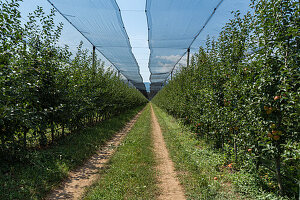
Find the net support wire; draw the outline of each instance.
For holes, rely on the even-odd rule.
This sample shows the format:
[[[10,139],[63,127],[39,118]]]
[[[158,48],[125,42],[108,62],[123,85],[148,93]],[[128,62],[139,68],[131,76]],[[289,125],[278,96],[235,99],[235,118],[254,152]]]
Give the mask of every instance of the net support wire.
[[[224,0],[220,0],[216,7],[213,10],[211,14],[205,22],[201,29],[198,32],[194,37],[192,41],[188,47],[186,53],[185,51],[182,55],[174,65],[169,75],[165,80],[165,81],[169,78],[170,74],[172,77],[172,73],[175,67],[185,55],[185,54],[189,54],[187,56],[187,67],[189,64],[190,50],[192,45],[197,38],[201,33],[207,25],[215,13]],[[149,23],[147,23],[148,25],[148,37],[149,37],[149,32],[150,30]],[[147,20],[148,22],[148,17],[147,10],[146,8],[145,11],[147,16]],[[148,38],[148,44],[150,41],[150,39]],[[148,65],[151,72],[150,65],[150,64]],[[147,3],[146,4],[147,6]],[[150,53],[151,55],[151,52]],[[150,63],[150,60],[149,62]]]
[[[48,3],[68,22],[86,39],[93,47],[93,52],[94,50],[94,46],[98,51],[106,60],[110,62],[113,67],[118,71],[119,71],[119,68],[112,62],[97,48],[96,48],[97,46],[92,43],[90,39],[88,39],[84,34],[83,35],[84,31],[81,31],[65,16],[76,17],[76,16],[66,14],[66,15],[61,12],[51,1],[52,0],[47,0]],[[131,53],[138,67],[138,73],[141,77],[140,70],[139,65],[138,65],[136,60],[134,56],[131,51]],[[124,24],[122,19],[121,17],[121,22],[125,31],[125,33],[129,39],[128,35],[124,26]],[[128,83],[132,81],[124,75],[122,74],[128,81]],[[132,47],[129,40],[128,40],[130,49],[132,49]],[[120,8],[119,11],[120,13]],[[120,14],[121,16],[121,13]]]

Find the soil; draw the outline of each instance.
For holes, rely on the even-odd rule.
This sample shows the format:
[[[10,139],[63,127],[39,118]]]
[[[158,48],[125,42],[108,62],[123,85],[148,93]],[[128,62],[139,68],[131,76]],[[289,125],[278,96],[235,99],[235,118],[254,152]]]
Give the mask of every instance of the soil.
[[[177,175],[175,171],[174,165],[171,159],[170,159],[168,151],[165,144],[161,129],[154,112],[152,107],[151,105],[152,127],[152,134],[154,145],[154,152],[156,156],[157,164],[156,171],[157,169],[159,183],[158,185],[160,189],[160,194],[158,198],[160,200],[182,200],[186,199],[184,195],[184,191],[177,178]]]
[[[86,187],[92,185],[96,180],[100,178],[99,175],[99,170],[103,169],[116,150],[116,148],[121,142],[133,126],[143,110],[142,110],[119,132],[110,140],[103,145],[99,151],[87,161],[84,165],[69,173],[68,178],[56,189],[51,192],[46,198],[47,200],[64,199],[80,199]]]

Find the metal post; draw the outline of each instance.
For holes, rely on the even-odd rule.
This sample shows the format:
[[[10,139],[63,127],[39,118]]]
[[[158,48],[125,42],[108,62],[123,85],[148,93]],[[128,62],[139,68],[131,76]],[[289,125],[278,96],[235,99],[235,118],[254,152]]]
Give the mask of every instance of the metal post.
[[[188,48],[187,51],[187,67],[189,67],[189,62],[190,52],[190,48]]]
[[[92,66],[95,71],[96,66],[95,63],[95,47],[93,44],[93,48],[92,61]]]
[[[120,71],[118,69],[118,78],[120,78]]]
[[[171,72],[171,81],[172,79],[173,69]]]

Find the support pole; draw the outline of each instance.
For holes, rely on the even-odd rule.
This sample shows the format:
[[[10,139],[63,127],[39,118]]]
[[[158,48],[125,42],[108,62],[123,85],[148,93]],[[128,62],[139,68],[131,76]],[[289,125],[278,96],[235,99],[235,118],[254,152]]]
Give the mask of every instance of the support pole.
[[[95,47],[93,44],[93,48],[92,61],[92,65],[94,72],[95,73],[96,73],[96,69],[95,58]]]
[[[190,52],[190,48],[188,48],[187,51],[187,67],[189,67],[189,62]]]
[[[118,78],[120,78],[120,71],[118,69]]]
[[[171,72],[171,81],[172,79],[173,69]]]

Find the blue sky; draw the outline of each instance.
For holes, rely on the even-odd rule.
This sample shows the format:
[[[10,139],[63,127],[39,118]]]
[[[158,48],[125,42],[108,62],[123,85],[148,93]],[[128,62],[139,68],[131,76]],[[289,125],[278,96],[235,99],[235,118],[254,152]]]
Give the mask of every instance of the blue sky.
[[[140,71],[144,82],[149,82],[150,73],[148,68],[148,64],[150,51],[148,47],[148,32],[147,21],[145,11],[146,0],[116,0],[121,11],[121,14],[125,28],[129,37],[133,53],[140,67]],[[205,40],[208,34],[216,37],[221,30],[222,26],[232,17],[231,11],[239,9],[244,14],[249,8],[248,6],[250,2],[249,0],[224,0],[223,2],[207,26],[194,43],[191,50],[192,53],[197,51],[198,47],[205,44]],[[84,42],[84,47],[92,50],[92,45],[71,25],[58,13],[54,21],[64,23],[64,27],[60,43],[61,45],[68,44],[72,52],[76,52],[76,48],[81,40]],[[33,11],[38,5],[44,8],[47,13],[53,7],[45,0],[24,0],[20,6],[22,17],[22,21],[26,22],[28,13]],[[99,57],[106,62],[107,67],[112,65],[103,57],[98,53]],[[184,64],[186,63],[186,57],[183,57],[179,63]],[[175,55],[174,59],[179,57]],[[201,0],[193,0],[197,2]]]

